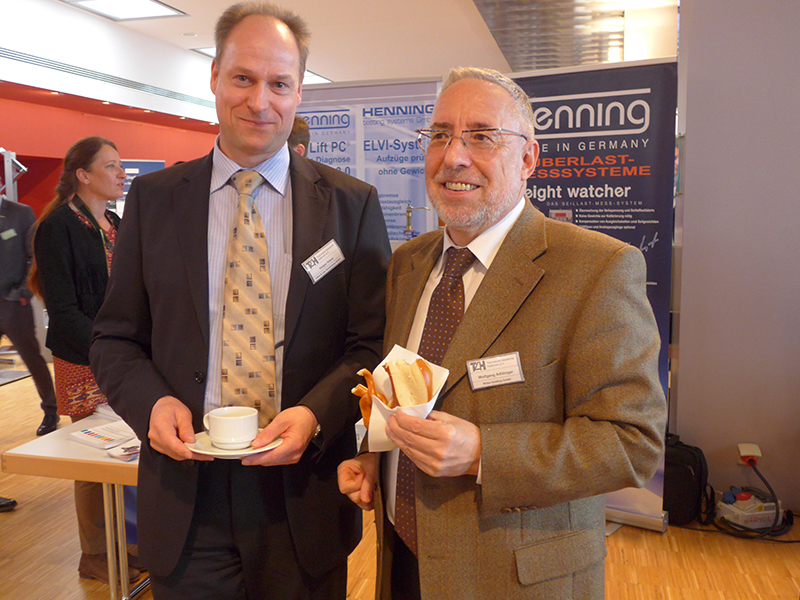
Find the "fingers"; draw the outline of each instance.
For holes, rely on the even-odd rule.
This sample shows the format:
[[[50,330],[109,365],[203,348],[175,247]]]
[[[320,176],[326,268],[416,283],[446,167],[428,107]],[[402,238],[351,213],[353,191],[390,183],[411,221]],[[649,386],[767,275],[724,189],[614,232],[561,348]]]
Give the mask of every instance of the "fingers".
[[[339,465],[337,472],[339,488],[350,500],[364,510],[373,510],[373,505],[377,460],[377,456],[369,453],[344,462]]]
[[[208,460],[212,458],[194,453],[186,446],[185,442],[194,442],[195,438],[192,426],[190,410],[176,398],[169,396],[158,399],[151,412],[148,436],[152,448],[178,461],[189,460]]]
[[[476,474],[480,459],[480,429],[470,422],[445,413],[433,411],[426,420],[396,412],[388,421],[386,430],[387,436],[424,472],[434,477]]]
[[[317,424],[316,418],[311,410],[304,406],[295,406],[281,412],[275,418],[257,437],[253,442],[253,448],[262,447],[280,437],[283,441],[280,446],[272,450],[252,455],[243,459],[242,464],[249,466],[272,466],[298,463],[314,434]]]

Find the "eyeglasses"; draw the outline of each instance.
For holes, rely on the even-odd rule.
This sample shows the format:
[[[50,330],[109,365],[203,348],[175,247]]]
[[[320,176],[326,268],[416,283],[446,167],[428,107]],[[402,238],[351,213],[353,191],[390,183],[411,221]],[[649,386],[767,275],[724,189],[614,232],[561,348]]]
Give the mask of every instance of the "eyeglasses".
[[[453,139],[460,139],[468,153],[474,157],[485,157],[491,155],[502,142],[504,135],[511,135],[520,137],[527,141],[528,137],[520,133],[500,128],[488,128],[484,129],[462,130],[461,136],[454,136],[449,130],[429,129],[419,129],[414,131],[418,134],[417,143],[424,153],[432,152],[439,153],[446,151]]]

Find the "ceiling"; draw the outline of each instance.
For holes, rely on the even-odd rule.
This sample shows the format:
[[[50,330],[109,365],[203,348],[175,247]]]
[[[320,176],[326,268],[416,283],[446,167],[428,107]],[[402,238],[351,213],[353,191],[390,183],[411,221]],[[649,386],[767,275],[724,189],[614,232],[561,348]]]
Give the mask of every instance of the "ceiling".
[[[314,0],[276,0],[282,5],[295,11],[307,21],[312,35],[308,69],[337,83],[407,79],[438,78],[455,66],[484,66],[508,73],[608,62],[611,55],[624,41],[626,60],[675,55],[677,23],[675,17],[679,0],[401,0],[340,0],[333,2]],[[234,0],[159,0],[182,12],[183,16],[135,20],[115,23],[113,27],[126,28],[186,50],[212,47],[215,21]],[[78,96],[5,81],[0,82],[0,97],[90,112],[106,116],[201,131],[215,131],[215,126],[204,121]],[[650,43],[659,36],[667,40],[661,48],[629,57],[628,42],[634,37],[628,24],[633,21],[642,22],[642,14],[657,26],[637,32]],[[73,0],[45,0],[64,7]],[[107,18],[92,16],[112,24]]]
[[[308,22],[312,35],[308,69],[335,82],[440,76],[453,66],[486,66],[505,72],[514,72],[608,62],[610,48],[622,46],[625,11],[677,7],[678,0],[412,0],[340,0],[336,2],[313,0],[278,0],[279,4],[295,11]],[[160,0],[166,4],[187,14],[181,16],[120,22],[119,25],[186,49],[208,48],[214,45],[213,32],[215,21],[233,0]]]

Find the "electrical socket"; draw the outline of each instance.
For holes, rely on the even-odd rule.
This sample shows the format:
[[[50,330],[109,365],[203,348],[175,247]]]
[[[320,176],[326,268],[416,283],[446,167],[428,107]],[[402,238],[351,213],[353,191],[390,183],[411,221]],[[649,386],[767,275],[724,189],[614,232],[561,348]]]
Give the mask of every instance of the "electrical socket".
[[[739,457],[738,464],[742,465],[746,464],[742,457],[751,457],[760,458],[762,455],[760,449],[758,445],[753,443],[739,443],[738,446],[739,453]]]

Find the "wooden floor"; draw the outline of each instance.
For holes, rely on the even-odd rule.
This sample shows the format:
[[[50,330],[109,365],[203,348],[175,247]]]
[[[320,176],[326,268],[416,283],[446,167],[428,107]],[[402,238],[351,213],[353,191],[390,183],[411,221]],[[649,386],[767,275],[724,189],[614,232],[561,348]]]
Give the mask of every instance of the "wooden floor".
[[[800,545],[745,541],[714,533],[699,532],[670,527],[666,535],[625,526],[607,539],[606,587],[608,600],[798,600],[800,596]],[[0,496],[15,498],[19,504],[14,512],[0,514],[0,600],[98,600],[109,597],[107,585],[78,578],[77,565],[80,554],[72,493],[72,481],[0,473]],[[32,379],[27,378],[0,387],[0,453],[32,439],[42,416]],[[350,559],[348,598],[355,600],[374,600],[375,532],[370,513],[365,518],[365,537]],[[780,539],[800,540],[799,525],[792,533]],[[152,600],[150,592],[140,598]]]

